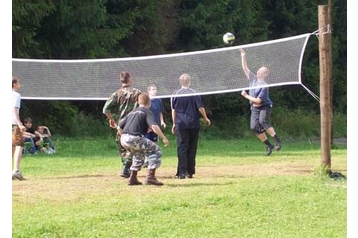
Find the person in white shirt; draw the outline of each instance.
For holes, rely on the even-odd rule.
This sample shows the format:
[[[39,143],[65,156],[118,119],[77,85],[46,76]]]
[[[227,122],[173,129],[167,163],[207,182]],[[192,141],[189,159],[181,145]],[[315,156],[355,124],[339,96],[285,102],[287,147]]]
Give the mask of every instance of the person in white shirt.
[[[18,179],[19,181],[25,180],[20,170],[21,161],[22,157],[22,153],[24,146],[23,132],[27,129],[25,127],[22,123],[20,119],[21,95],[17,92],[21,86],[19,78],[17,76],[13,76],[12,79],[12,155],[14,160],[13,165],[12,180]]]

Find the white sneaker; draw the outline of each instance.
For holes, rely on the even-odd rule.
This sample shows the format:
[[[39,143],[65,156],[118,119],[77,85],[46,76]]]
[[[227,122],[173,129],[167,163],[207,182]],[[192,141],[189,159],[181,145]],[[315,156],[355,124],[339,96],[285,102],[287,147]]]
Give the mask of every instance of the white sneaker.
[[[21,180],[26,180],[23,176],[21,172],[19,171],[13,171],[12,176],[12,180],[19,179],[17,180],[23,181]]]

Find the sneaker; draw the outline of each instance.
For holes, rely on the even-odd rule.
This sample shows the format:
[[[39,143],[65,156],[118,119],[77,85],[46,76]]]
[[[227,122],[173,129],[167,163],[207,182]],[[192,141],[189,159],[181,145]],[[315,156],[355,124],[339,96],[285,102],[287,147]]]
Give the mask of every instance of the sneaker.
[[[14,171],[12,174],[12,180],[14,180],[16,179],[21,180],[19,181],[25,180],[25,179],[20,171]]]
[[[268,145],[270,146],[266,146],[266,156],[269,156],[271,154],[274,147],[273,145]]]
[[[275,148],[276,151],[279,151],[281,148],[281,141],[276,141]]]

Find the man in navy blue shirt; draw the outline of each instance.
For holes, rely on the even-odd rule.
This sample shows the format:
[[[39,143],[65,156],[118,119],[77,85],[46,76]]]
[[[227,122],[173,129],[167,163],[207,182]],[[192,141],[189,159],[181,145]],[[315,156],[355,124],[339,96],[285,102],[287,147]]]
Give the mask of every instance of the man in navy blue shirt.
[[[250,128],[256,135],[266,146],[266,156],[270,156],[274,147],[277,151],[281,149],[281,141],[277,135],[273,127],[270,123],[270,117],[272,110],[273,103],[269,96],[269,88],[265,80],[269,73],[268,67],[262,67],[257,71],[256,75],[249,70],[246,58],[246,52],[241,48],[242,67],[246,76],[250,81],[250,89],[248,95],[246,91],[242,91],[241,95],[245,98],[250,101],[251,114],[250,123]],[[272,145],[267,138],[266,132],[273,138],[275,139],[275,146]]]
[[[172,118],[173,122],[172,133],[177,135],[177,147],[178,163],[176,176],[180,179],[185,179],[187,175],[191,179],[195,173],[197,145],[199,137],[200,125],[200,115],[204,118],[206,124],[210,126],[211,122],[207,116],[203,103],[199,95],[195,95],[196,91],[190,87],[191,79],[190,74],[185,73],[180,76],[179,80],[181,88],[175,91],[171,99]]]

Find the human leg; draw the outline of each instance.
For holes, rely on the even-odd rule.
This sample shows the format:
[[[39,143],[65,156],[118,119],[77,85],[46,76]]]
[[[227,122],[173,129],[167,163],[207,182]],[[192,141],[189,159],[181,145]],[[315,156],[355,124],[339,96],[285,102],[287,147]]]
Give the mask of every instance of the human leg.
[[[157,142],[158,140],[158,135],[152,131],[148,132],[145,136],[145,138],[146,138],[154,142]],[[149,157],[145,157],[144,164],[143,163],[143,168],[147,168],[149,163],[148,158]]]
[[[281,140],[278,136],[273,127],[272,126],[270,127],[266,130],[275,141],[275,150],[278,151],[280,150],[282,146],[280,145],[282,144]]]
[[[192,178],[195,173],[196,158],[198,139],[199,141],[199,133],[200,129],[198,128],[196,129],[192,129],[189,131],[190,135],[189,146],[188,154],[187,169],[187,174],[189,178]]]
[[[24,146],[23,153],[27,154],[25,153],[33,154],[37,153],[38,150],[37,150],[35,142],[33,138],[24,138]]]
[[[24,141],[22,132],[20,130],[17,126],[13,126],[12,129],[12,145],[14,149],[13,158],[13,166],[12,179],[25,180],[20,170],[21,167],[22,153],[24,145]]]
[[[272,152],[273,147],[274,147],[269,141],[265,133],[265,130],[260,122],[261,122],[263,117],[264,117],[264,113],[260,109],[253,107],[251,107],[250,130],[251,129],[252,130],[261,142],[265,144],[266,152],[266,156],[269,156]]]
[[[156,143],[150,140],[145,140],[143,145],[142,146],[143,149],[144,147],[145,155],[148,159],[148,173],[145,184],[150,185],[162,186],[163,184],[162,182],[158,181],[155,175],[156,171],[161,165],[162,150],[161,149]]]
[[[272,108],[269,106],[267,107],[265,107],[260,110],[259,122],[262,126],[265,131],[275,140],[275,147],[276,151],[280,150],[281,148],[281,141],[271,124],[270,121],[270,117],[272,112]]]
[[[132,164],[132,159],[130,154],[125,147],[122,146],[121,140],[121,136],[118,132],[116,136],[116,141],[118,149],[119,154],[121,158],[122,166],[122,168],[120,172],[120,176],[125,178],[129,178],[130,176],[130,168]]]
[[[176,176],[181,179],[185,179],[187,173],[188,155],[189,145],[189,141],[190,137],[189,130],[185,129],[180,129],[178,130],[177,131],[177,151],[178,161],[177,172]]]

